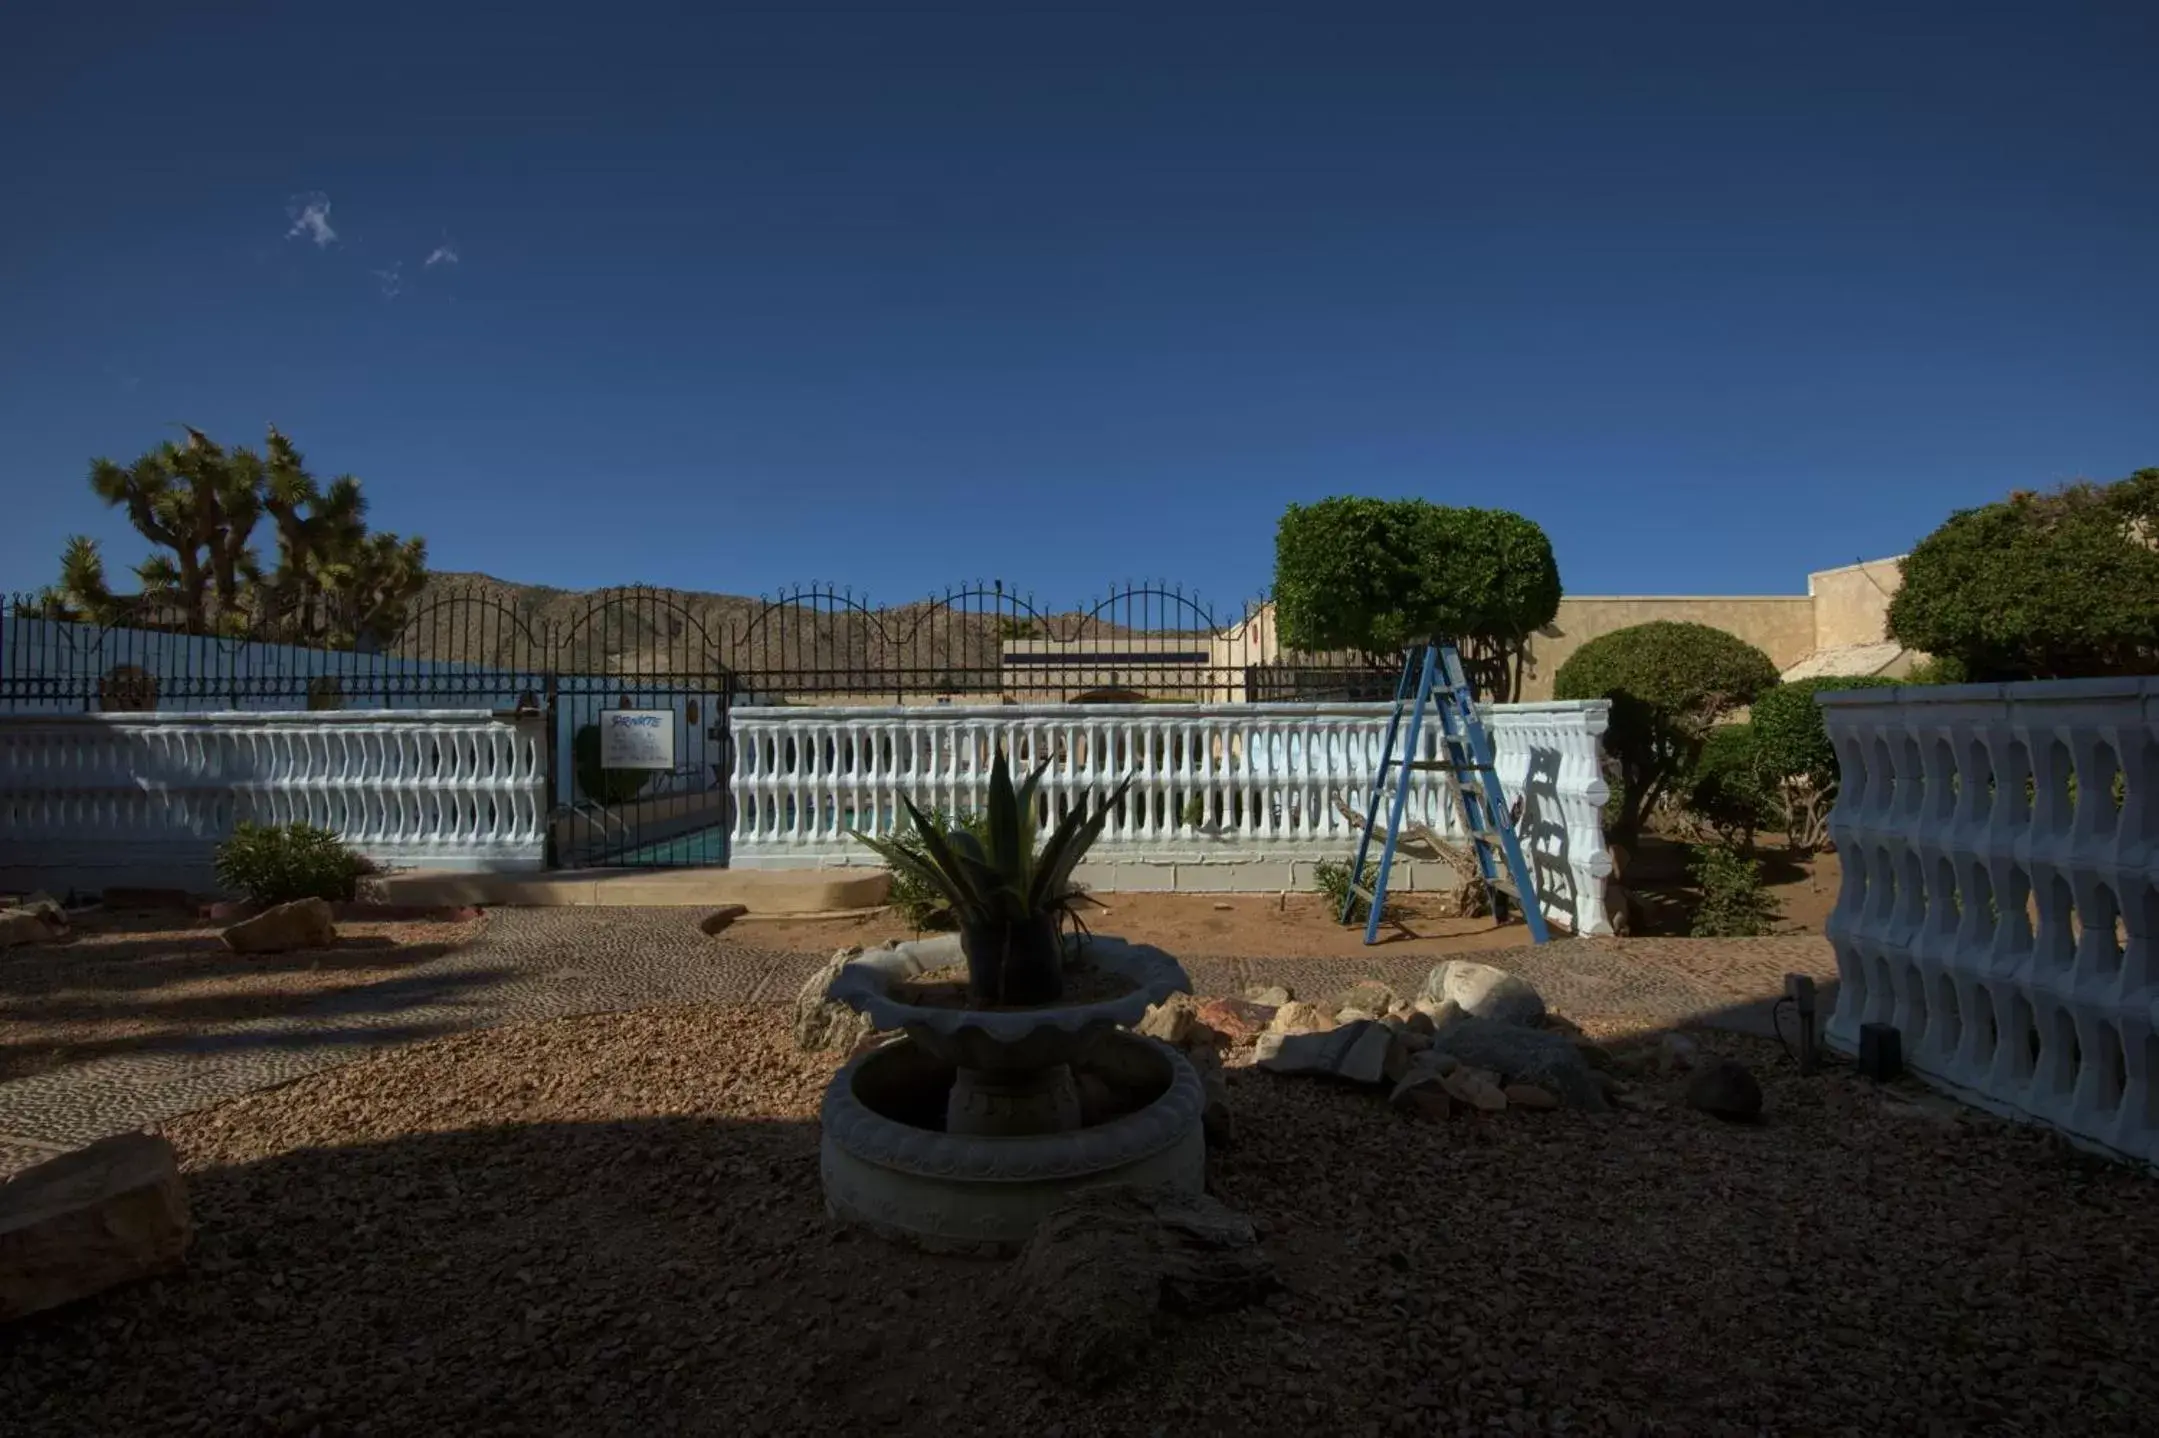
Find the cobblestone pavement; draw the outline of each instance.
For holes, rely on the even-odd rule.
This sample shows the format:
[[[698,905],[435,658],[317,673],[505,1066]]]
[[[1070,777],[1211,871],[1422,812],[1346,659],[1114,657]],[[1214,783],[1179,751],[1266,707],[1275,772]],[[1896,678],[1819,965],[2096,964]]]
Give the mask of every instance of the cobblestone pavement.
[[[0,1084],[0,1173],[12,1172],[58,1148],[176,1116],[349,1061],[375,1049],[505,1023],[665,1004],[787,1000],[826,956],[768,952],[754,946],[754,926],[712,939],[697,930],[698,909],[508,908],[492,912],[486,933],[470,946],[415,966],[387,982],[331,992],[291,1015],[207,1027],[180,1044],[136,1049]],[[1651,1028],[1704,1020],[1761,1030],[1762,1001],[1780,991],[1784,971],[1834,974],[1827,943],[1816,935],[1756,940],[1574,940],[1472,955],[1529,977],[1562,1015],[1612,1026]],[[1421,984],[1431,959],[1388,959],[1381,947],[1369,960],[1187,959],[1196,991],[1232,994],[1253,983],[1280,983],[1322,997],[1363,976],[1408,991]]]

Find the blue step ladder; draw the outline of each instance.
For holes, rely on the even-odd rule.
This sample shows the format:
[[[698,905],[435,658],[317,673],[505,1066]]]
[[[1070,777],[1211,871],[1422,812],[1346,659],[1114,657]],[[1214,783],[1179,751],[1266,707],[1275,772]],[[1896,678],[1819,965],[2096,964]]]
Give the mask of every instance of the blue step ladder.
[[[1468,840],[1498,918],[1504,917],[1501,895],[1514,900],[1536,944],[1549,943],[1549,933],[1502,788],[1495,772],[1489,739],[1479,719],[1458,652],[1453,646],[1435,643],[1405,657],[1379,767],[1372,784],[1340,921],[1349,924],[1360,896],[1369,904],[1363,943],[1375,944],[1414,772],[1442,772],[1451,806],[1462,818]],[[1366,866],[1381,805],[1392,788],[1384,840],[1373,881],[1365,883]],[[1427,709],[1436,709],[1442,759],[1417,758]]]

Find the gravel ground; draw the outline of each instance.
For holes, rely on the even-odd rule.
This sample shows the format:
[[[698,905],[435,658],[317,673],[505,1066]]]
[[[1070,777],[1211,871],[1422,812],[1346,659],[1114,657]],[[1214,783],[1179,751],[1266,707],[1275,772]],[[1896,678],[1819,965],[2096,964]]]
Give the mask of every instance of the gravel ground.
[[[2159,1392],[2155,1186],[2143,1176],[2070,1155],[2032,1130],[1895,1105],[1843,1072],[1800,1081],[1769,1043],[1704,1035],[1763,1075],[1773,1119],[1760,1127],[1724,1127],[1677,1104],[1630,1116],[1512,1113],[1420,1127],[1362,1094],[1241,1069],[1228,1075],[1243,1142],[1213,1163],[1217,1195],[1260,1222],[1288,1289],[1266,1308],[1166,1330],[1157,1372],[1095,1399],[1064,1394],[1015,1359],[985,1264],[917,1255],[829,1227],[818,1200],[815,1105],[835,1060],[794,1054],[775,1006],[652,1009],[496,1029],[384,1054],[174,1122],[200,1225],[192,1272],[16,1326],[0,1377],[0,1407],[20,1433],[895,1433],[1033,1435],[1233,1433],[2128,1434],[2147,1432]]]

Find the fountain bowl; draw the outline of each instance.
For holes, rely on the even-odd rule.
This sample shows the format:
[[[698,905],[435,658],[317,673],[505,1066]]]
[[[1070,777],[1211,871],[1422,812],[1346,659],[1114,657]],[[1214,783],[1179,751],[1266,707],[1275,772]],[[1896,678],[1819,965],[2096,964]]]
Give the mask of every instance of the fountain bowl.
[[[1095,968],[1133,981],[1130,992],[1097,1001],[1015,1009],[981,1010],[911,1004],[896,995],[898,985],[918,976],[965,963],[958,936],[944,935],[876,949],[846,964],[828,988],[829,997],[866,1015],[880,1032],[900,1030],[932,1055],[961,1069],[994,1072],[1037,1071],[1072,1062],[1104,1032],[1137,1024],[1150,1007],[1179,992],[1190,993],[1189,979],[1174,957],[1160,949],[1107,936],[1067,941],[1068,962],[1079,953]]]
[[[843,1067],[827,1091],[822,1108],[821,1171],[827,1210],[839,1219],[931,1252],[1006,1256],[1025,1243],[1041,1220],[1080,1189],[1108,1184],[1140,1184],[1199,1194],[1204,1185],[1203,1083],[1183,1054],[1154,1040],[1113,1028],[1097,1034],[1076,1066],[1091,1085],[1115,1087],[1129,1098],[1131,1107],[1106,1121],[1061,1132],[1006,1137],[952,1133],[936,1127],[947,1087],[958,1079],[955,1063],[910,1036],[862,1053]]]

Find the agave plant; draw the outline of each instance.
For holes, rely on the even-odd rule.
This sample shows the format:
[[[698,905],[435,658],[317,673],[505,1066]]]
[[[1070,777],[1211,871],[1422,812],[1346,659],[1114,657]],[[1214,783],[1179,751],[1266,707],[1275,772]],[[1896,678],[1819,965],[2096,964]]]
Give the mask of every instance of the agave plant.
[[[1017,1005],[1052,1003],[1062,995],[1063,963],[1057,923],[1079,894],[1070,880],[1075,867],[1100,834],[1108,813],[1130,785],[1128,779],[1089,817],[1082,805],[1066,815],[1037,852],[1036,799],[1046,763],[1015,787],[1005,755],[1000,748],[990,778],[984,840],[956,825],[946,826],[902,800],[921,847],[850,831],[898,872],[904,872],[944,897],[956,919],[968,965],[970,991],[976,1002]]]

